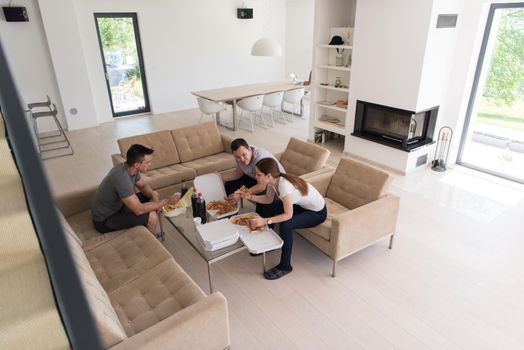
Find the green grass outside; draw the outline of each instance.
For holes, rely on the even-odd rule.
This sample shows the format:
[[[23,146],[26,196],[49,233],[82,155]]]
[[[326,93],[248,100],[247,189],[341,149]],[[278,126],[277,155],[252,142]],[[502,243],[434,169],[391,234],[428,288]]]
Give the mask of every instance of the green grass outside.
[[[491,104],[484,99],[482,99],[476,121],[479,123],[486,124],[508,129],[515,130],[524,131],[524,101],[517,101],[511,106],[504,106],[498,107],[493,104]]]

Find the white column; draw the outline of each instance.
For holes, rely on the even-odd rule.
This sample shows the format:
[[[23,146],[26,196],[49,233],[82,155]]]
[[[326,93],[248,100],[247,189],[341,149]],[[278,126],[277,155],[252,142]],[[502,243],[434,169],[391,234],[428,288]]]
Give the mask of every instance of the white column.
[[[79,129],[98,125],[96,111],[88,75],[87,68],[80,35],[74,1],[68,0],[38,0],[40,10],[55,73],[68,125],[70,130]]]

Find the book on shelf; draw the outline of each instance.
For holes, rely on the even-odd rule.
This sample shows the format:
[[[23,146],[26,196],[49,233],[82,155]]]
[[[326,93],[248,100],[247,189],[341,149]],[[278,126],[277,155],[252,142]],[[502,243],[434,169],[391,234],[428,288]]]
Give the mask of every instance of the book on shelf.
[[[337,126],[343,127],[345,126],[343,122],[338,119],[338,118],[326,115],[322,115],[318,120],[322,122],[324,122],[336,125]]]

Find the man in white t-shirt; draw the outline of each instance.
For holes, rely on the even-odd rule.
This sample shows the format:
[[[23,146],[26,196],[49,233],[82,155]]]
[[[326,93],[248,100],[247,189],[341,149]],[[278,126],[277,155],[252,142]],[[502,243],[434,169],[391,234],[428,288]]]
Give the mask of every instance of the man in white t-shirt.
[[[265,186],[257,184],[255,167],[257,162],[265,158],[272,158],[276,161],[281,172],[285,174],[285,170],[278,160],[274,157],[272,153],[262,148],[251,146],[242,138],[237,138],[231,142],[231,148],[237,164],[235,171],[227,173],[221,175],[224,182],[226,193],[229,199],[236,202],[240,199],[240,195],[234,192],[244,186],[248,188],[248,193],[253,194],[258,194],[265,193]],[[272,216],[274,213],[282,210],[282,204],[280,200],[276,200],[272,203],[267,205],[256,204],[256,213]]]

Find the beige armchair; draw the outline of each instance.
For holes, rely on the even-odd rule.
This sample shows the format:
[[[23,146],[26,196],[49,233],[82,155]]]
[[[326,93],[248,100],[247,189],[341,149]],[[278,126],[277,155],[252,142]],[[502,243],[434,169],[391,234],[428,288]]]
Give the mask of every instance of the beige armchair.
[[[328,211],[328,217],[324,223],[312,228],[296,230],[299,234],[316,246],[333,260],[332,276],[336,277],[336,267],[338,261],[386,237],[390,238],[389,249],[391,249],[395,232],[400,201],[398,196],[387,193],[392,176],[385,171],[355,160],[343,157],[336,169],[325,172],[302,176],[305,180],[313,185],[325,198]]]
[[[291,174],[298,176],[305,175],[311,175],[332,168],[325,165],[330,155],[330,151],[318,145],[291,137],[284,152],[275,154],[275,156],[281,163],[286,171]]]

